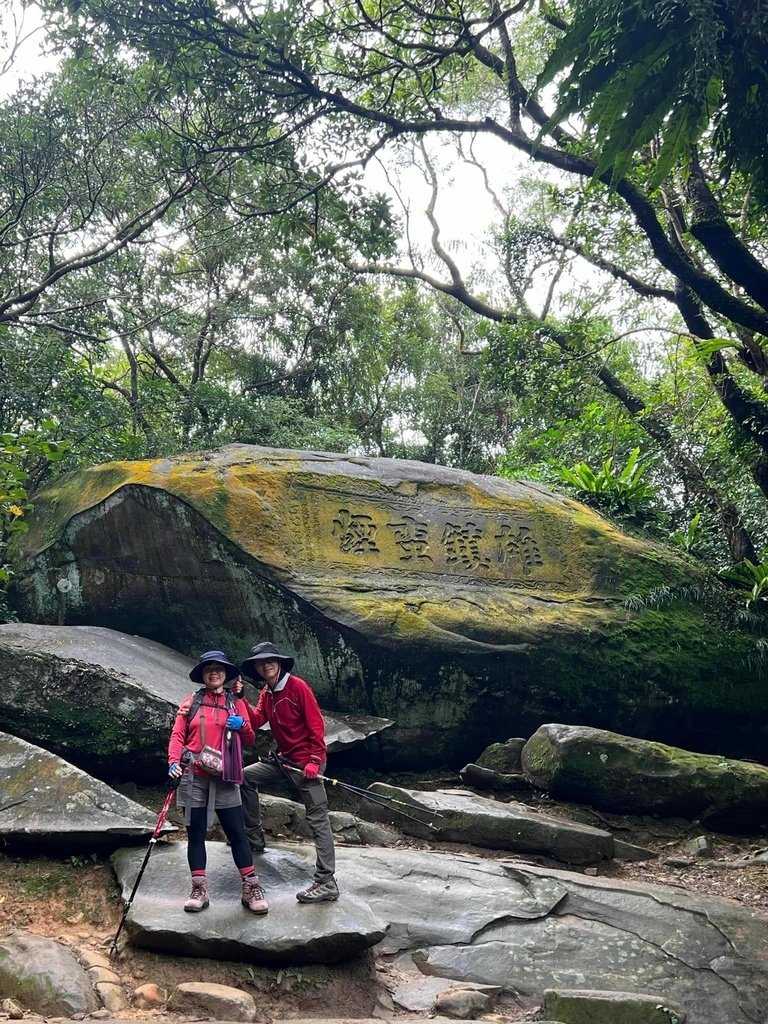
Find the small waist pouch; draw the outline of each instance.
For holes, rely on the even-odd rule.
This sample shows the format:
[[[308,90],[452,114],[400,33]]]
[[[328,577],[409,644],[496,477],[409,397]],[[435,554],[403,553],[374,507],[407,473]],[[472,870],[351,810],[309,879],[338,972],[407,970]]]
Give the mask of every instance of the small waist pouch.
[[[197,756],[197,763],[207,774],[221,776],[223,768],[223,757],[221,751],[211,746],[205,745]]]
[[[206,721],[203,709],[201,707],[201,731],[202,749],[195,759],[199,767],[208,774],[214,776],[221,776],[223,769],[223,755],[221,750],[210,745],[206,744]]]

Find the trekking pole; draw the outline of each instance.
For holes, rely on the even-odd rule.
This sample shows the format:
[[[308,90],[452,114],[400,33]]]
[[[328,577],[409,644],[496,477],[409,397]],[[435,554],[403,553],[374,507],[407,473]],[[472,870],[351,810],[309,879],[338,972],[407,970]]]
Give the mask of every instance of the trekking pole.
[[[414,805],[385,794],[377,793],[373,793],[369,790],[346,783],[339,781],[341,780],[321,777],[332,785],[340,786],[349,791],[366,799],[370,800],[385,801],[386,803],[393,804],[412,809],[423,810]],[[435,809],[432,813],[433,818],[442,818],[443,814]],[[429,813],[425,808],[423,813]]]
[[[146,853],[134,883],[132,891],[126,904],[116,933],[108,950],[108,956],[114,956],[116,952],[118,939],[121,933],[137,891],[142,877],[155,844],[158,840],[160,832],[166,820],[174,794],[180,783],[181,778],[174,778],[169,781],[167,794],[153,831]]]
[[[368,790],[345,783],[340,780],[319,774],[315,778],[332,786],[340,787],[367,800],[372,803],[389,809],[391,804],[407,807],[411,810],[423,810],[413,805],[381,793],[372,793]],[[439,831],[432,821],[426,822],[412,814],[398,809],[398,807],[391,807],[395,812],[435,831]],[[286,770],[303,776],[303,770],[290,764],[284,758],[278,758],[279,764]],[[432,813],[433,819],[443,817],[439,810]],[[422,813],[429,813],[425,809]]]

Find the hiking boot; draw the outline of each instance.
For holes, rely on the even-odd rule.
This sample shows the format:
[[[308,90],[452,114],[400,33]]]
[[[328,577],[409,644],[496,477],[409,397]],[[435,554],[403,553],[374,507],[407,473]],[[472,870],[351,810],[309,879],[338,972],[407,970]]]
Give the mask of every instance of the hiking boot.
[[[247,830],[246,837],[250,846],[252,853],[256,855],[263,853],[266,848],[266,842],[264,830],[261,827]]]
[[[199,877],[195,876],[192,880],[192,887],[190,896],[184,905],[185,912],[197,913],[207,908],[209,904],[207,881],[205,877]]]
[[[259,883],[257,876],[253,875],[242,879],[242,888],[241,903],[251,912],[258,915],[265,915],[268,911],[268,904],[265,898],[264,890]]]
[[[337,884],[333,878],[322,881],[316,881],[306,889],[296,894],[296,897],[299,902],[307,904],[328,901],[334,901],[338,899],[340,894]]]

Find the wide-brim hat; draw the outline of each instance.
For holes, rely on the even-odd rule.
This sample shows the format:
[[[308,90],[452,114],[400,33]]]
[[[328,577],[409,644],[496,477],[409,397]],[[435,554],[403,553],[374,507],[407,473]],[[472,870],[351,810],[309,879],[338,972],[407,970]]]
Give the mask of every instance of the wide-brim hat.
[[[226,680],[230,681],[239,675],[239,668],[229,660],[224,652],[216,650],[206,652],[199,657],[198,662],[189,673],[189,678],[196,683],[202,683],[202,671],[206,664],[215,663],[222,665],[225,669],[226,673]]]
[[[294,665],[294,658],[280,653],[277,647],[274,643],[266,641],[259,643],[252,648],[249,657],[244,660],[241,666],[242,673],[253,679],[260,679],[256,669],[256,662],[267,660],[279,660],[283,672],[290,672]]]

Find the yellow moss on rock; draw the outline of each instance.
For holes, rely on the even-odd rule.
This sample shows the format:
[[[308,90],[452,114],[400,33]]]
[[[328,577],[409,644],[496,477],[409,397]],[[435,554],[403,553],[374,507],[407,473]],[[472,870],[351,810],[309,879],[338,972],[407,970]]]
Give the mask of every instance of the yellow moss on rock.
[[[621,601],[627,589],[614,570],[621,563],[629,580],[635,567],[680,579],[689,571],[670,554],[624,534],[585,506],[536,486],[413,463],[231,445],[219,450],[164,459],[112,463],[68,475],[37,495],[29,532],[18,540],[20,570],[62,537],[72,520],[129,487],[161,490],[196,510],[218,532],[263,566],[268,577],[286,583],[331,617],[391,641],[462,642],[470,650],[477,646],[535,643],[539,636],[566,631],[593,631],[605,623],[627,620]]]

